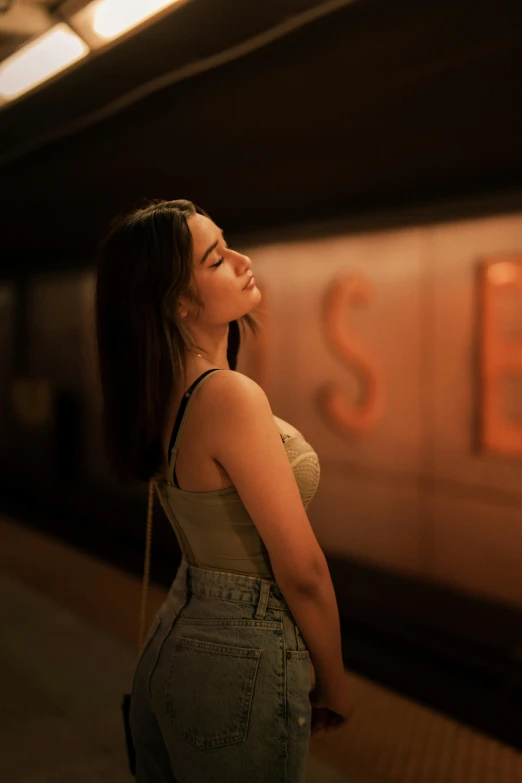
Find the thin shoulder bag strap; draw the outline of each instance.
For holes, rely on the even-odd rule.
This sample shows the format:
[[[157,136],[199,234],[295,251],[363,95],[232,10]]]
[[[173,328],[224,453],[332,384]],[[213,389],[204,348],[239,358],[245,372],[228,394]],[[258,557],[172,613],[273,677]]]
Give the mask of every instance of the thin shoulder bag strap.
[[[147,520],[144,571],[142,589],[140,613],[138,649],[140,654],[142,650],[145,636],[146,625],[147,603],[150,574],[151,547],[152,531],[153,507],[155,481],[151,478],[149,482],[148,491],[148,505]]]

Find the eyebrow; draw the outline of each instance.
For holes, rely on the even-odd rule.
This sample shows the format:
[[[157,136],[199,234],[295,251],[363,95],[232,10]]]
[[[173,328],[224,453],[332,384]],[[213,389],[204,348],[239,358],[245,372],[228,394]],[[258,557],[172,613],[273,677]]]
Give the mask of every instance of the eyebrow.
[[[205,261],[209,255],[217,246],[220,240],[216,240],[207,250],[204,255],[200,262],[201,266]],[[222,236],[225,236],[223,235],[223,231],[224,230],[220,229]]]

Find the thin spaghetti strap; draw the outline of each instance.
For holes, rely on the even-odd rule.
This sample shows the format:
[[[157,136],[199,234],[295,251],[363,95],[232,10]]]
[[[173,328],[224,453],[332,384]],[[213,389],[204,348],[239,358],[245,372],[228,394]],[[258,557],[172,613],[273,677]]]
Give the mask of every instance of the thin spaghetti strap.
[[[151,478],[149,482],[148,495],[148,508],[147,517],[146,540],[144,566],[144,571],[142,587],[140,614],[138,649],[140,654],[142,649],[145,635],[148,590],[149,586],[150,571],[152,528],[154,492],[155,480]]]

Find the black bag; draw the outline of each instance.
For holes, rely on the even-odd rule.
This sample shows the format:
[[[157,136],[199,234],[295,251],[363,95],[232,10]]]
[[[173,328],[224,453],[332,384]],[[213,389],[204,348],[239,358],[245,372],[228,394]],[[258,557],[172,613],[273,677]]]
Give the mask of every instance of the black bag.
[[[150,562],[152,527],[153,503],[155,482],[152,478],[149,482],[148,503],[146,538],[144,570],[140,611],[139,630],[138,653],[138,661],[142,651],[144,639],[146,622],[146,610],[150,571]],[[130,719],[131,693],[124,693],[121,705],[129,770],[134,778],[136,774],[136,755],[130,725]]]

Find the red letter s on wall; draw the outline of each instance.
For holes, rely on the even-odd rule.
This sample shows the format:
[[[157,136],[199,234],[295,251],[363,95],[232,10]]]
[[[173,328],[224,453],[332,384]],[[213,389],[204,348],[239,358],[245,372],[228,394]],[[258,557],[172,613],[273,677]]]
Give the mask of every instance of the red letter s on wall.
[[[349,365],[367,391],[361,403],[353,406],[348,403],[338,385],[331,383],[324,383],[318,391],[319,409],[337,428],[349,434],[366,432],[373,428],[382,416],[385,408],[385,399],[384,384],[375,362],[365,346],[354,333],[343,329],[346,308],[368,304],[373,293],[372,285],[364,277],[352,275],[335,280],[328,288],[324,299],[321,320],[327,343],[336,355]]]

